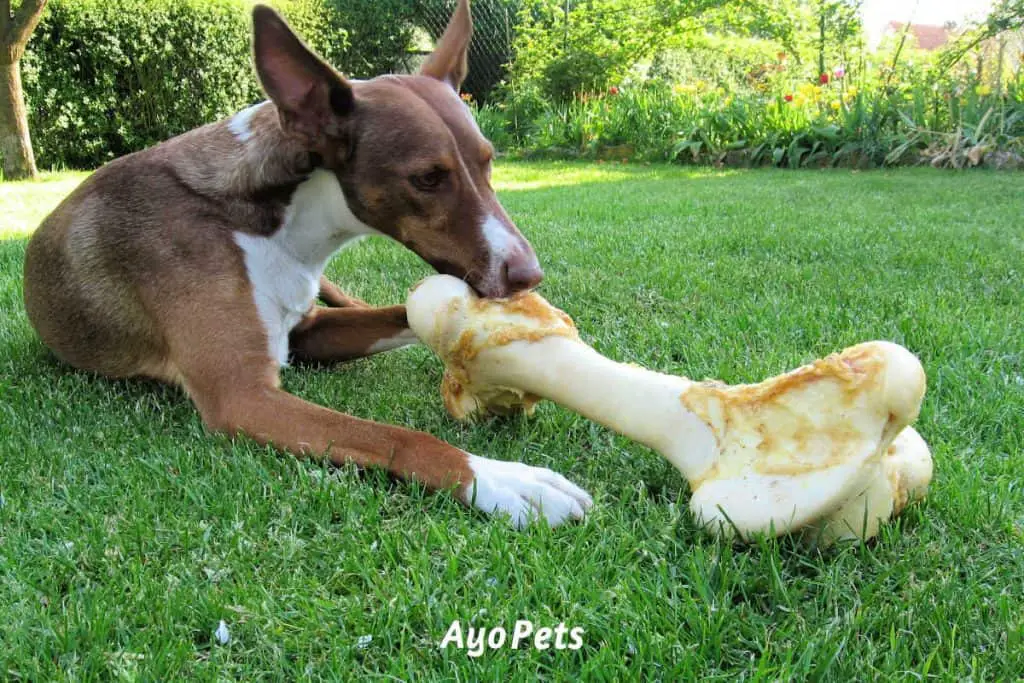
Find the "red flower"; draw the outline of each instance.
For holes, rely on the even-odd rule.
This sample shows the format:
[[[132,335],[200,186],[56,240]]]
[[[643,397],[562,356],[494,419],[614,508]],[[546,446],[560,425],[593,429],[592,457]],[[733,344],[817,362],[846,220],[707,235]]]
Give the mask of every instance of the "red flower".
[[[620,91],[618,87],[614,86],[611,86],[608,91],[610,95],[618,95]]]
[[[786,94],[783,99],[787,102],[792,102],[794,98],[792,94]]]
[[[820,84],[824,85],[829,83],[829,74],[827,73],[822,73],[819,78]]]

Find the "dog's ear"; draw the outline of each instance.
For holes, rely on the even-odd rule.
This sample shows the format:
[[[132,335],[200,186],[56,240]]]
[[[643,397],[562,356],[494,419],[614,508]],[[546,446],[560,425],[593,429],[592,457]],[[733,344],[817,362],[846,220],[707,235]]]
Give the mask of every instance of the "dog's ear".
[[[355,107],[351,86],[336,72],[308,48],[273,9],[258,4],[253,11],[254,40],[253,45],[255,65],[259,79],[266,93],[277,107],[285,130],[312,144],[325,136],[342,137],[346,118]]]
[[[427,59],[420,69],[420,73],[448,83],[457,92],[468,72],[467,58],[473,27],[469,4],[469,0],[459,0],[444,33],[438,42],[434,51]]]

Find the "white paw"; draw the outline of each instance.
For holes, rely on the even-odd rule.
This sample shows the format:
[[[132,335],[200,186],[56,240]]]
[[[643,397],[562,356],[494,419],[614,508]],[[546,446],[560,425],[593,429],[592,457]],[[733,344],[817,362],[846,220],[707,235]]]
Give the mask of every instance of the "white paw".
[[[592,498],[583,490],[561,475],[546,468],[534,467],[518,462],[499,461],[467,454],[475,478],[466,491],[467,500],[475,507],[489,514],[507,513],[516,529],[522,529],[534,519],[542,518],[553,528],[571,519],[581,519],[593,503]]]

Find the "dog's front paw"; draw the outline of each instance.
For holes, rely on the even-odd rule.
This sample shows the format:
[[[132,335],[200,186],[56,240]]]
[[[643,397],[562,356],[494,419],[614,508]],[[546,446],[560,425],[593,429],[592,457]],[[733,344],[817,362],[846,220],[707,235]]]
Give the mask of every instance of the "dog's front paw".
[[[464,494],[468,503],[489,514],[508,513],[515,528],[522,529],[534,519],[543,518],[552,528],[572,519],[581,519],[594,503],[589,494],[561,475],[548,469],[530,466],[523,463],[502,461],[469,455],[469,463],[474,475],[474,481],[468,484]]]

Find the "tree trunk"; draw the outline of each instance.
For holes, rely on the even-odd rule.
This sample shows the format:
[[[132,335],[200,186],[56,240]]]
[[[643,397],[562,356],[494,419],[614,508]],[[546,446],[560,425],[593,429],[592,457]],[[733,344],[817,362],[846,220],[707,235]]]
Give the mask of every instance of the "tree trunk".
[[[826,72],[825,60],[826,38],[826,7],[823,2],[820,9],[819,24],[819,50],[818,59],[819,77]]]
[[[4,180],[14,180],[38,177],[30,137],[20,73],[20,59],[9,62],[5,60],[0,63],[0,157],[3,161]]]

